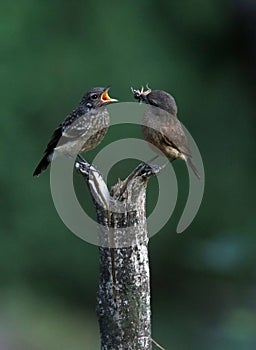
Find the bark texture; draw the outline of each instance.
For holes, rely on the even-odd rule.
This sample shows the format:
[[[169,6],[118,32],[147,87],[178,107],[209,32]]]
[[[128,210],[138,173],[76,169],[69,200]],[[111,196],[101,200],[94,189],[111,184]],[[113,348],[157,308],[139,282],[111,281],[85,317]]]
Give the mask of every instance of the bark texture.
[[[132,349],[137,350],[141,349],[148,350],[152,349],[151,334],[150,283],[148,252],[148,239],[145,210],[146,187],[149,177],[161,169],[151,167],[145,164],[140,164],[124,182],[119,181],[109,193],[102,178],[92,167],[88,168],[85,163],[77,163],[76,167],[85,177],[88,183],[96,209],[99,226],[99,236],[100,274],[97,301],[97,312],[100,330],[102,350],[124,350]]]

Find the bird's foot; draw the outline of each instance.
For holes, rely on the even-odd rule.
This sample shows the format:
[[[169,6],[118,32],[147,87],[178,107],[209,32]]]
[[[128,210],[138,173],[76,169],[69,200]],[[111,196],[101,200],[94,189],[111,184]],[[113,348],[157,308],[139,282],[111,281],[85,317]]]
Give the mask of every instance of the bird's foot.
[[[79,161],[78,159],[75,163],[75,168],[82,173],[88,176],[90,174],[88,173],[94,172],[98,174],[99,176],[103,177],[99,170],[93,165],[89,163],[80,155],[78,155]]]
[[[119,184],[119,189],[117,193],[113,193],[116,191],[111,191],[111,195],[113,195],[117,198],[121,199],[121,198],[126,190],[129,183],[137,177],[145,178],[149,178],[150,176],[155,175],[161,171],[166,165],[165,164],[161,166],[155,165],[150,165],[149,162],[145,163],[146,162],[141,162],[132,172],[124,181]],[[150,161],[152,161],[157,157],[155,157]]]
[[[158,155],[155,156],[149,160],[143,163],[149,165],[150,164],[156,159],[160,156]]]

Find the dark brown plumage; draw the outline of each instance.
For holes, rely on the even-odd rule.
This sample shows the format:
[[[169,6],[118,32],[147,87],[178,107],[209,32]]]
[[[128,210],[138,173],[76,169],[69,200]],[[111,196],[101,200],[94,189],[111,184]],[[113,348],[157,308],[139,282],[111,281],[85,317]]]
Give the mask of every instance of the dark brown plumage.
[[[55,157],[59,154],[63,154],[68,156],[75,157],[82,152],[95,148],[102,140],[106,133],[109,125],[109,115],[106,106],[110,103],[118,101],[109,97],[108,93],[110,86],[106,87],[95,87],[89,90],[83,97],[80,102],[78,107],[70,113],[54,132],[45,150],[45,154],[34,171],[33,176],[37,176],[41,174],[42,171],[46,169],[54,157]]]
[[[192,156],[188,141],[181,124],[177,117],[177,106],[174,98],[167,92],[160,90],[152,90],[148,88],[145,92],[142,86],[142,90],[136,90],[132,89],[135,98],[149,105],[149,107],[145,112],[142,121],[142,131],[145,139],[154,146],[153,148],[156,153],[158,148],[164,155],[173,160],[178,159],[182,159],[186,161],[198,178],[200,177],[198,172],[192,161]]]

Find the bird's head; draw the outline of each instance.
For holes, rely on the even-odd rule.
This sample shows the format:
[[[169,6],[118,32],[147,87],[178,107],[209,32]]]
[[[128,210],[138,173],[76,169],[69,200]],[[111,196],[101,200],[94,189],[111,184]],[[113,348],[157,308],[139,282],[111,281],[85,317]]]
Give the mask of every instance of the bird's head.
[[[152,90],[146,85],[147,90],[145,92],[143,86],[142,86],[141,90],[136,90],[132,88],[131,88],[135,99],[139,100],[139,102],[143,102],[152,106],[154,106],[162,109],[174,115],[178,114],[177,113],[177,106],[175,100],[172,95],[162,90]]]
[[[84,105],[89,108],[95,108],[115,102],[118,102],[118,100],[110,97],[108,94],[110,87],[111,86],[106,86],[108,87],[95,87],[91,89],[86,93],[82,99],[80,104]]]

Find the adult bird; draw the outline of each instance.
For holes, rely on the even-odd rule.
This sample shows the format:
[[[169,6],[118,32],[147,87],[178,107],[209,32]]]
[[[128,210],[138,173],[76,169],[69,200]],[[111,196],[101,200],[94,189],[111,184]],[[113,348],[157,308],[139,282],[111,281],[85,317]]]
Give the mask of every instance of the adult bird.
[[[147,89],[145,92],[143,86],[141,90],[136,90],[132,88],[134,98],[149,105],[149,107],[145,112],[142,121],[142,132],[145,139],[147,141],[154,146],[153,148],[155,152],[164,155],[172,160],[179,159],[186,161],[193,171],[196,176],[200,179],[200,176],[195,166],[192,161],[192,155],[187,138],[181,124],[177,117],[177,106],[175,100],[172,95],[162,90],[151,90],[147,85]]]
[[[110,119],[106,106],[110,103],[119,101],[109,97],[108,92],[110,88],[109,86],[106,87],[95,87],[90,89],[82,98],[77,108],[72,111],[58,127],[54,132],[45,150],[43,157],[34,171],[33,176],[39,176],[48,166],[52,160],[58,155],[66,155],[74,158],[82,152],[95,148],[103,139],[107,131],[109,125]]]

